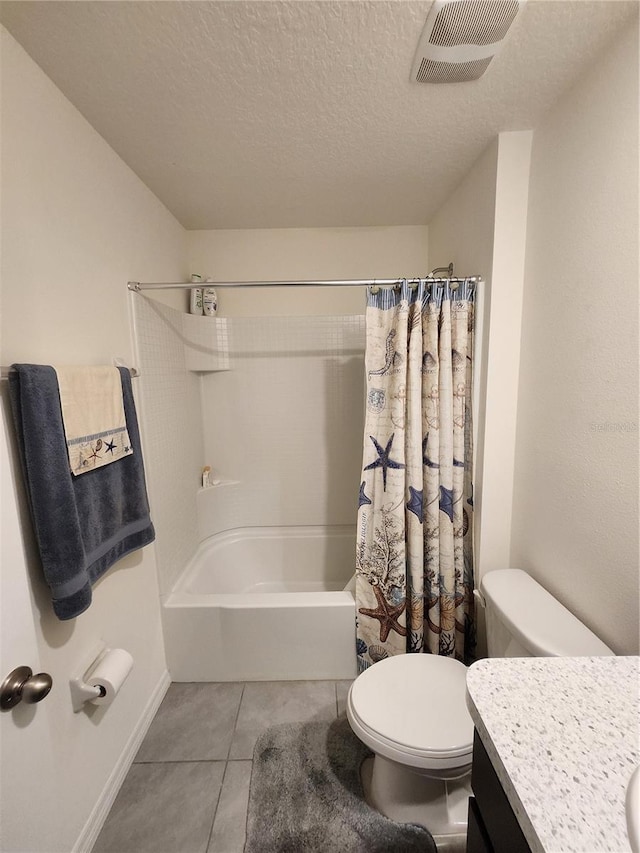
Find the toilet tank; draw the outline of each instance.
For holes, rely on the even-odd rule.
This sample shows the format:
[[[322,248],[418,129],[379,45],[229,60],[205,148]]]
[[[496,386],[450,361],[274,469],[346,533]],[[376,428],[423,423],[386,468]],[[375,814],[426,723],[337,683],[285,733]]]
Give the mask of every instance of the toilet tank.
[[[524,571],[517,569],[489,571],[482,579],[480,590],[486,604],[486,620],[489,657],[609,656],[615,654],[605,644],[557,600]]]

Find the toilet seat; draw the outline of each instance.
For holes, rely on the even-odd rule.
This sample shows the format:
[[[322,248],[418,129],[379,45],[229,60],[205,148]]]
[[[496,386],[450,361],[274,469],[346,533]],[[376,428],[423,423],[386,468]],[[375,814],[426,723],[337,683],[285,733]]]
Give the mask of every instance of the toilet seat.
[[[375,752],[393,761],[417,768],[445,770],[470,766],[473,747],[473,723],[466,707],[466,667],[456,659],[426,654],[407,654],[385,659],[364,671],[353,683],[349,692],[347,710],[349,721],[357,736]]]

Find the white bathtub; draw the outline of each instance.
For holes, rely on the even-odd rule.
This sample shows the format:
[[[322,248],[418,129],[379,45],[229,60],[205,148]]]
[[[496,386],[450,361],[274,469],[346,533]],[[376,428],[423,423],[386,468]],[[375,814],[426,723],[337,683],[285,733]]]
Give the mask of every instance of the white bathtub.
[[[205,540],[162,605],[168,667],[174,681],[223,681],[317,679],[348,679],[356,676],[355,645],[355,605],[352,591],[345,589],[353,575],[355,555],[355,529],[351,526],[240,528],[220,533]]]

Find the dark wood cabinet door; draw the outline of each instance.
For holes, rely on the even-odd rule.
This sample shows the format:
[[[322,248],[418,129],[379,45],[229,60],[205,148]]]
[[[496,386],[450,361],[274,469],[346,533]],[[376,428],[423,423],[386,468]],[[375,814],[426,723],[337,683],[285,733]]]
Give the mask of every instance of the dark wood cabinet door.
[[[476,730],[474,737],[473,765],[471,783],[475,799],[474,808],[474,831],[479,828],[484,830],[484,835],[489,847],[477,847],[479,851],[489,850],[493,853],[532,853],[482,742]],[[476,852],[467,846],[467,853]]]
[[[467,832],[466,853],[494,853],[494,851],[478,809],[475,799],[472,796],[469,800],[468,825]]]

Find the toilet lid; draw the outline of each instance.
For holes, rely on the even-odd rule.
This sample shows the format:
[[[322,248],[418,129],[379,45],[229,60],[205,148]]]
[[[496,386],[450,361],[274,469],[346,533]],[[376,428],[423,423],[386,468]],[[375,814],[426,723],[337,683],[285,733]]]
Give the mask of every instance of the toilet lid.
[[[365,726],[401,747],[419,750],[437,757],[464,755],[472,751],[474,725],[466,706],[466,667],[455,659],[429,654],[404,654],[383,660],[366,669],[352,685],[350,698],[352,708]]]

